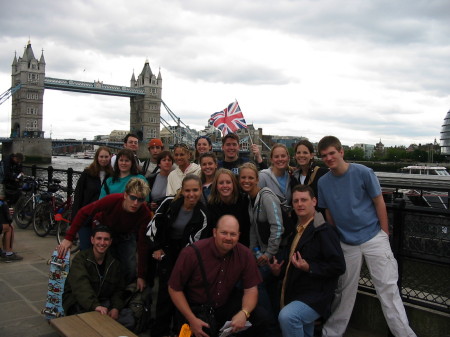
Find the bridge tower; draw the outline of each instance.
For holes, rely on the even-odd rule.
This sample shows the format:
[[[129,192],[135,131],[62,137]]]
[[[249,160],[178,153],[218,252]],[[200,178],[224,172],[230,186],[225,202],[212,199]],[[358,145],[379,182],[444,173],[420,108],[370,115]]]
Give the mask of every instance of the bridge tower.
[[[11,138],[44,138],[43,125],[43,98],[44,94],[45,62],[43,50],[39,61],[35,57],[29,40],[22,57],[17,58],[15,54],[12,65],[12,88],[21,83],[21,89],[15,93],[12,97],[11,132]]]
[[[51,139],[44,139],[43,124],[43,106],[45,67],[46,66],[43,51],[39,60],[34,56],[30,41],[28,41],[22,57],[14,56],[11,75],[12,79],[12,87],[16,87],[19,83],[21,85],[20,90],[16,91],[12,96],[11,133],[12,142],[4,143],[2,150],[3,155],[20,152],[24,154],[26,162],[43,163],[50,163],[52,154],[51,149]]]
[[[145,96],[136,96],[130,98],[130,131],[138,136],[141,141],[148,142],[149,138],[160,138],[160,120],[161,104],[162,82],[161,72],[159,70],[158,77],[154,73],[153,74],[147,59],[143,68],[137,79],[135,77],[134,70],[130,83],[130,87],[135,88],[144,88],[145,92]]]

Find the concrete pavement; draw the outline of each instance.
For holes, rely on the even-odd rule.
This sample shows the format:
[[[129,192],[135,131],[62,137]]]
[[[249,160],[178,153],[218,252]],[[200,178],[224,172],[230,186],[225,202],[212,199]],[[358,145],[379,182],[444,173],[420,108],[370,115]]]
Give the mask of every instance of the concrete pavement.
[[[24,258],[22,261],[7,263],[0,262],[0,336],[9,337],[57,337],[58,335],[50,326],[40,312],[45,304],[47,289],[49,267],[46,263],[57,243],[54,235],[43,238],[36,236],[31,226],[25,230],[16,228],[15,251]],[[359,331],[349,328],[344,337],[383,337],[366,331]],[[149,337],[146,332],[139,337]]]

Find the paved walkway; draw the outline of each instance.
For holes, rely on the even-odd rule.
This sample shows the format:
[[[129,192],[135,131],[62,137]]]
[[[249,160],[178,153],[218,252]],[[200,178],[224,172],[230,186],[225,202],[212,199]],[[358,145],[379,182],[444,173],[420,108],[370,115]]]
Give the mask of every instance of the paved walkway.
[[[56,238],[52,236],[41,238],[36,236],[32,228],[26,230],[16,229],[16,242],[14,250],[24,257],[23,261],[8,263],[0,262],[0,335],[7,337],[58,337],[57,333],[50,327],[40,312],[44,306],[46,298],[49,267],[46,263],[56,245]],[[344,337],[383,337],[371,333],[350,329]],[[149,335],[140,333],[140,337],[148,337]]]

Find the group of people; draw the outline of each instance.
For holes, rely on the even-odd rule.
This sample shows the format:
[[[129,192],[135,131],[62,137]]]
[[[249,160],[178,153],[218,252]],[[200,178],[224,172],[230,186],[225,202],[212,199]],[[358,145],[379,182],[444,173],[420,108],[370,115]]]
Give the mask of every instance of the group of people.
[[[196,139],[193,152],[188,144],[175,144],[172,152],[166,151],[160,139],[151,139],[148,144],[150,159],[141,163],[136,155],[138,138],[130,133],[124,140],[124,149],[113,156],[107,148],[101,147],[97,150],[94,161],[82,174],[76,188],[72,222],[65,239],[57,248],[62,257],[70,248],[75,235],[79,236],[83,252],[76,255],[66,285],[64,306],[67,313],[94,310],[127,321],[122,301],[117,300],[124,284],[135,282],[139,291],[158,282],[155,319],[151,329],[151,337],[169,336],[178,332],[182,323],[188,322],[194,336],[205,337],[212,333],[211,321],[207,323],[197,309],[207,306],[213,308],[215,323],[219,326],[230,320],[232,332],[245,336],[312,336],[319,320],[323,325],[322,336],[343,336],[350,318],[356,294],[362,258],[366,260],[390,330],[396,336],[416,336],[409,326],[397,285],[397,266],[389,245],[387,215],[379,183],[372,170],[364,166],[345,162],[343,147],[337,137],[327,136],[318,143],[318,154],[328,168],[316,166],[314,146],[307,140],[299,141],[294,148],[295,165],[291,167],[289,150],[282,144],[275,144],[270,151],[270,167],[266,166],[256,145],[251,148],[254,162],[239,157],[239,136],[228,133],[222,140],[223,160],[219,161],[213,152],[211,140],[204,135]],[[111,262],[120,272],[121,281],[103,292],[102,281],[109,277]]]

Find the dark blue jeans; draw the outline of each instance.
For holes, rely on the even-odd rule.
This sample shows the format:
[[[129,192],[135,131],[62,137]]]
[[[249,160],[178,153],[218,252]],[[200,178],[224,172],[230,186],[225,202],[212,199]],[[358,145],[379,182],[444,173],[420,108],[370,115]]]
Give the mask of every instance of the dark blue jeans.
[[[124,277],[127,284],[136,281],[137,273],[136,269],[137,265],[136,253],[137,247],[136,236],[133,232],[128,234],[119,234],[114,236],[112,244],[110,249],[115,257],[119,260]]]

